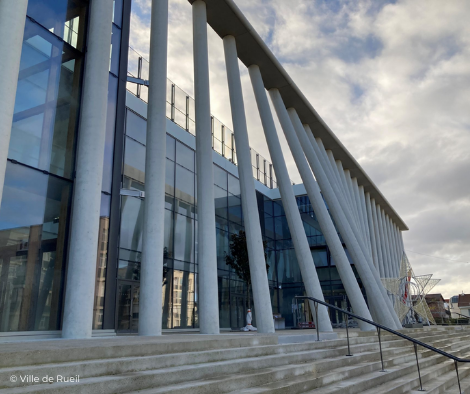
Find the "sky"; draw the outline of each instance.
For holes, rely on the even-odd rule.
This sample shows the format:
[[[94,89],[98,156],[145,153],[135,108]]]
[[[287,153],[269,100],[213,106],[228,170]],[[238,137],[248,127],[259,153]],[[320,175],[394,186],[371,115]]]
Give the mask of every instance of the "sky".
[[[402,0],[396,1],[374,0],[234,0],[320,115],[365,170],[410,229],[404,233],[405,250],[416,275],[432,274],[441,281],[433,290],[446,298],[463,292],[470,293],[470,25],[470,0]],[[168,78],[193,97],[192,23],[191,7],[187,0],[169,0],[170,8]],[[211,112],[230,128],[232,127],[222,40],[209,28],[208,34],[211,93]],[[251,146],[262,155],[270,159],[246,68],[240,62],[240,66]],[[130,45],[148,59],[150,24],[150,0],[133,0]],[[302,182],[278,124],[278,129],[291,179],[298,184]]]

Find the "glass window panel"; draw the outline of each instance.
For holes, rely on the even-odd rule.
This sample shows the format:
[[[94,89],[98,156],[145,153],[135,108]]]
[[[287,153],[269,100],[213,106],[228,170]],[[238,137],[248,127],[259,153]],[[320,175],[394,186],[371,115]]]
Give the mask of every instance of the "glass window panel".
[[[182,89],[177,86],[175,86],[175,107],[183,114],[184,118],[186,114],[186,99],[187,95]]]
[[[215,218],[216,222],[216,227],[222,230],[227,231],[229,230],[228,225],[228,221],[225,219],[217,215],[216,216]]]
[[[142,234],[143,226],[144,204],[143,200],[129,196],[122,196],[121,220],[120,239],[120,248],[130,251],[142,251]],[[165,210],[164,226],[165,226],[164,238],[165,256],[171,258],[173,254],[173,241],[172,243],[173,225],[172,212],[168,210]],[[120,259],[129,259],[136,260],[138,259],[122,255]]]
[[[228,149],[232,149],[232,131],[226,127],[224,127],[224,142],[225,144]]]
[[[184,168],[176,164],[176,178],[175,197],[180,200],[184,201],[192,205],[196,204],[195,203],[195,175],[191,172]]]
[[[221,141],[216,138],[214,138],[213,141],[213,150],[222,155],[222,145]]]
[[[145,182],[145,159],[146,151],[144,146],[126,136],[125,143],[124,166],[124,175],[143,183]]]
[[[189,118],[194,121],[195,119],[195,103],[194,99],[190,97],[189,100]]]
[[[119,73],[120,48],[121,38],[121,31],[118,27],[113,24],[112,29],[111,45],[110,54],[110,67],[109,71],[117,76]]]
[[[176,162],[186,168],[193,172],[194,172],[195,168],[195,151],[190,148],[177,141],[176,144]]]
[[[0,213],[0,331],[58,330],[60,326],[65,258],[65,241],[68,230],[68,222],[71,194],[71,183],[66,181],[20,165],[8,162],[6,170]]]
[[[136,280],[136,281],[140,280],[140,270],[141,266],[140,263],[131,261],[119,260],[118,263],[118,279]]]
[[[75,134],[76,130],[79,105],[78,98],[80,90],[81,54],[69,47],[49,32],[27,20],[25,30],[20,67],[9,151],[9,158],[17,160],[25,164],[65,177],[70,178],[73,170]]]
[[[214,188],[214,194],[215,212],[216,216],[219,216],[226,219],[228,217],[227,214],[228,201],[227,198],[227,191],[224,190],[216,186]]]
[[[116,113],[117,99],[118,79],[111,74],[109,75],[108,94],[107,119],[106,128],[104,159],[103,171],[102,188],[103,191],[111,192],[113,169],[115,130]]]
[[[113,9],[113,21],[117,26],[121,27],[122,24],[123,0],[114,0]]]
[[[215,165],[214,166],[214,184],[224,189],[225,190],[227,190],[227,172],[221,168]]]
[[[195,274],[187,271],[174,270],[173,275],[173,288],[172,311],[173,309],[172,318],[172,328],[190,328],[194,327],[196,310],[194,299],[195,299],[195,287],[196,281]]]
[[[312,250],[311,252],[316,267],[328,267],[327,254],[326,250]]]
[[[146,141],[146,133],[147,123],[145,119],[136,114],[129,110],[126,110],[126,134],[132,138],[145,145]]]
[[[291,235],[289,230],[287,221],[285,216],[280,216],[282,217],[276,217],[275,220],[275,227],[276,239],[287,239],[291,238]]]
[[[178,109],[175,109],[174,114],[174,122],[181,127],[181,128],[186,129],[186,118],[185,114]]]
[[[242,213],[241,199],[237,197],[232,195],[229,192],[228,199],[228,213],[229,217],[228,218],[229,220],[238,224],[243,224]]]
[[[166,157],[171,160],[174,161],[175,161],[175,142],[176,142],[175,138],[174,138],[167,134],[166,137]]]
[[[302,282],[301,275],[294,249],[284,249],[276,252],[277,280],[282,283],[295,283]]]
[[[194,262],[194,241],[195,237],[194,230],[194,221],[190,218],[179,214],[175,214],[175,224],[174,247],[174,258],[181,261]]]
[[[222,140],[222,124],[217,118],[213,118],[213,132],[214,138],[221,142]]]
[[[121,215],[120,243],[120,247],[132,251],[142,251],[142,230],[143,226],[144,204],[142,199],[129,196],[122,196]]]
[[[230,254],[229,241],[229,233],[218,228],[216,230],[217,256],[217,265],[218,269],[230,270],[229,266],[226,265],[225,258],[226,254]]]
[[[189,127],[188,131],[193,135],[197,134],[196,133],[195,122],[191,120],[189,122]]]
[[[175,192],[175,166],[174,162],[170,161],[171,160],[166,159],[166,166],[165,171],[166,169],[165,193],[170,196],[174,196]]]
[[[228,174],[228,191],[232,194],[236,196],[240,196],[240,184],[239,179],[235,177],[230,174]]]
[[[27,15],[38,22],[48,30],[72,45],[80,49],[82,48],[85,28],[86,13],[88,6],[88,1],[64,0],[29,0],[28,3]]]

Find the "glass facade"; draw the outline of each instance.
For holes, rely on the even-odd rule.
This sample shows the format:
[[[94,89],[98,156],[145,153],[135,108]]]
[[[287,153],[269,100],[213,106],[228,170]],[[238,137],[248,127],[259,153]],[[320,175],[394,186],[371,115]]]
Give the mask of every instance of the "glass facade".
[[[0,211],[0,331],[56,330],[61,328],[62,305],[73,187],[84,57],[89,4],[89,0],[29,0],[22,49],[4,190]],[[93,328],[102,328],[106,276],[114,151],[123,5],[123,0],[115,0],[110,56],[107,121],[100,224],[99,231]]]
[[[195,151],[167,134],[165,235],[164,252],[164,279],[162,284],[163,312],[163,328],[197,328],[197,274],[198,270],[196,249],[197,227],[197,214],[195,160]],[[225,262],[225,255],[229,253],[230,237],[244,229],[239,180],[229,172],[214,164],[214,181],[220,328],[238,328],[243,326],[246,313],[246,286]],[[266,253],[269,267],[268,275],[274,313],[280,313],[285,317],[287,326],[293,326],[292,301],[296,295],[304,295],[304,289],[282,203],[278,200],[273,201],[257,191],[257,198],[263,236],[267,246]],[[142,246],[143,200],[136,197],[122,196],[118,280],[118,309],[117,326],[119,330],[132,332],[138,329],[138,302],[140,271],[140,257]],[[342,306],[348,306],[344,290],[313,210],[307,196],[299,196],[297,202],[325,296],[329,301]],[[123,175],[123,188],[135,190],[145,190],[145,158],[146,120],[128,109],[126,116],[126,130]],[[332,316],[333,322],[341,323],[341,316]],[[254,321],[256,325],[256,310],[254,310]]]

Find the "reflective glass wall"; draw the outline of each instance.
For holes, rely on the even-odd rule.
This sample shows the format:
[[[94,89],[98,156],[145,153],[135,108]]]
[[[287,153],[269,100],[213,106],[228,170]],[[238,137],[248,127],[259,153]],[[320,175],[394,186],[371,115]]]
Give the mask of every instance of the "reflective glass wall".
[[[76,0],[29,0],[25,28],[5,182],[0,211],[0,332],[60,329],[65,267],[73,178],[83,63],[88,1]]]

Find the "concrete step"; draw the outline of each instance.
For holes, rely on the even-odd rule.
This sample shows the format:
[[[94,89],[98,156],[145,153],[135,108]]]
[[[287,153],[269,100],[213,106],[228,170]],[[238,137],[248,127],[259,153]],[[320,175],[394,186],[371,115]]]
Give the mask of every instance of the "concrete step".
[[[461,393],[464,394],[470,394],[470,377],[465,377],[467,378],[461,378],[460,383]],[[457,381],[456,383],[445,390],[444,393],[449,394],[458,394],[459,392],[459,387]],[[460,366],[463,364],[459,364],[459,374],[460,372]]]
[[[66,384],[56,383],[48,385],[48,392],[63,392],[66,388],[68,392],[80,392],[84,393],[93,392],[108,392],[112,393],[125,392],[139,388],[166,386],[171,388],[169,392],[177,390],[176,385],[180,385],[184,388],[188,384],[192,385],[196,381],[206,379],[210,380],[215,376],[226,376],[243,373],[248,373],[252,374],[249,384],[254,385],[263,384],[262,376],[271,376],[270,370],[276,373],[295,375],[326,369],[334,369],[353,362],[351,358],[344,356],[345,348],[339,349],[329,349],[283,354],[281,358],[278,354],[266,356],[245,358],[226,361],[199,364],[132,372],[115,375],[110,375],[81,379],[80,384],[72,387]],[[0,390],[0,393],[39,392],[44,389],[44,385],[37,384],[33,386],[16,387]],[[355,357],[355,363],[359,360],[363,361],[378,360],[379,356],[376,350],[368,352],[358,353]],[[400,346],[396,348],[385,349],[384,354],[392,356],[409,353],[411,349]],[[333,354],[340,354],[336,357],[332,357]]]
[[[374,387],[396,377],[401,377],[407,368],[416,365],[414,352],[409,352],[411,353],[390,359],[384,354],[385,360],[384,362],[387,373],[379,372],[381,368],[381,362],[375,362],[365,363],[358,359],[350,366],[332,370],[327,370],[325,374],[320,374],[313,376],[304,376],[271,383],[265,386],[255,387],[236,392],[241,394],[270,393],[305,393],[305,392],[318,394],[322,393],[348,393],[352,392],[361,393],[369,387]],[[433,365],[439,362],[439,357],[431,355],[429,350],[427,354],[423,352],[419,356],[422,360],[423,366],[429,365]],[[382,393],[375,387],[373,393]]]

